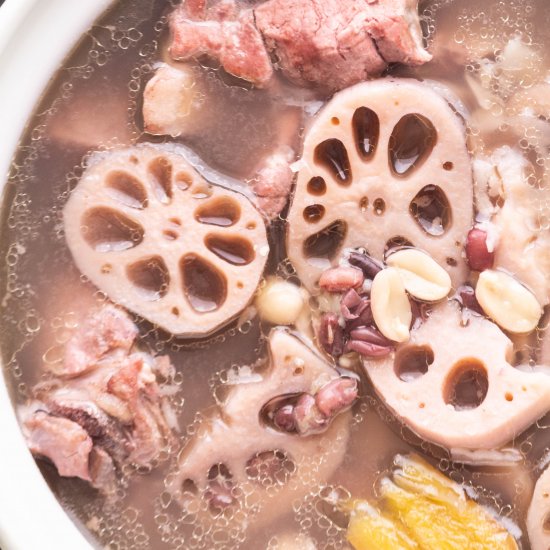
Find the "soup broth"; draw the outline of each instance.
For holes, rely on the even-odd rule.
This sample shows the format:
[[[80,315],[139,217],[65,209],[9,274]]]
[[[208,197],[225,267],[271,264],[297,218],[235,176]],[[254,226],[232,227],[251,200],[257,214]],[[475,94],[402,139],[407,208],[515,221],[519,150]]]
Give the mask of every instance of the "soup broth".
[[[49,378],[42,367],[58,363],[75,323],[89,310],[109,301],[76,267],[65,241],[62,210],[94,150],[107,151],[139,142],[183,144],[187,159],[208,180],[241,190],[264,155],[282,142],[301,150],[301,138],[327,96],[321,92],[299,88],[280,78],[277,87],[260,90],[224,73],[214,62],[191,63],[196,106],[207,106],[188,133],[182,138],[155,137],[143,132],[142,93],[158,62],[167,57],[167,13],[174,7],[166,0],[119,0],[94,24],[57,72],[32,116],[15,155],[3,196],[1,225],[3,266],[0,275],[3,290],[0,341],[5,377],[15,407],[26,402],[34,385]],[[271,325],[245,315],[205,339],[180,339],[134,315],[143,345],[154,354],[168,354],[176,368],[167,397],[179,431],[151,468],[124,467],[116,494],[107,500],[81,480],[59,477],[52,464],[37,462],[55,495],[92,544],[99,548],[276,548],[288,532],[310,537],[320,549],[346,548],[346,516],[331,503],[330,494],[374,499],[377,483],[388,471],[396,453],[418,452],[451,479],[476,491],[480,502],[493,508],[525,549],[529,548],[525,520],[535,481],[550,455],[549,416],[544,417],[510,444],[509,455],[520,458],[514,463],[499,459],[498,465],[465,465],[445,450],[420,438],[391,415],[363,374],[359,401],[353,407],[350,438],[344,460],[327,483],[311,475],[308,495],[288,503],[286,511],[254,529],[255,516],[236,524],[222,517],[209,525],[184,512],[168,489],[180,450],[196,434],[207,410],[223,401],[228,383],[257,375],[254,367],[266,354],[266,341]],[[460,100],[452,103],[459,114],[465,114],[470,152],[479,156],[500,145],[518,146],[533,165],[532,187],[548,188],[548,127],[512,127],[499,98],[523,92],[525,102],[536,83],[548,81],[550,66],[550,11],[545,0],[486,0],[426,0],[419,7],[432,61],[418,68],[391,66],[387,73],[433,81]],[[284,247],[284,213],[268,229],[271,250],[264,275],[298,281]],[[515,64],[512,72],[498,68],[490,74],[479,60],[502,61],[509,40],[519,39],[527,50],[505,63]],[[516,341],[515,364],[535,364],[543,332],[535,343]],[[529,204],[543,232],[550,229],[550,201],[547,194]],[[295,135],[281,135],[279,122],[286,117],[299,121]],[[324,194],[323,181],[311,182],[315,194]],[[226,218],[212,222],[223,226]],[[244,373],[242,365],[253,365]]]

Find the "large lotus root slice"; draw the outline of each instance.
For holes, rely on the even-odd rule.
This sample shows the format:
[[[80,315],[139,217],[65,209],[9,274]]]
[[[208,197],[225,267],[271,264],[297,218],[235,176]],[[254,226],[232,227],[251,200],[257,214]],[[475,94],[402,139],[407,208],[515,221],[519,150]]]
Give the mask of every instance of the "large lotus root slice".
[[[411,333],[410,341],[397,347],[395,356],[377,360],[364,360],[364,365],[377,392],[391,410],[421,437],[450,449],[495,449],[509,442],[550,409],[550,376],[541,373],[520,371],[508,363],[512,352],[512,343],[496,325],[480,316],[472,316],[467,325],[463,323],[457,306],[450,301],[434,310],[427,322]]]
[[[252,511],[262,509],[253,524],[258,525],[284,512],[290,501],[301,498],[316,484],[326,481],[343,460],[349,435],[350,413],[346,412],[337,415],[322,433],[306,436],[278,429],[270,422],[265,412],[271,402],[281,397],[312,393],[339,378],[339,373],[297,337],[284,329],[276,328],[269,335],[269,362],[260,377],[247,375],[243,381],[229,387],[225,400],[202,421],[197,433],[180,456],[178,470],[169,483],[172,491],[185,506],[196,511],[189,503],[192,496],[206,499],[211,511],[219,507],[229,510],[231,506]],[[213,470],[223,475],[221,480],[213,474]]]
[[[536,484],[532,499],[527,516],[527,528],[532,550],[548,550],[550,547],[550,467],[547,467],[540,477]]]
[[[313,290],[322,271],[337,262],[340,251],[346,247],[365,247],[371,256],[381,260],[386,250],[396,244],[411,244],[426,251],[450,273],[455,287],[464,281],[466,268],[462,255],[463,244],[473,217],[471,162],[466,148],[463,124],[445,100],[431,88],[416,81],[405,79],[385,79],[359,84],[336,95],[319,114],[306,135],[295,193],[289,214],[288,246],[289,256],[300,278],[309,290]]]
[[[174,334],[187,337],[207,335],[238,315],[252,298],[261,277],[269,250],[264,222],[260,214],[244,196],[236,192],[208,184],[178,153],[169,150],[147,145],[100,155],[88,167],[65,207],[64,218],[66,239],[78,269],[114,301]]]

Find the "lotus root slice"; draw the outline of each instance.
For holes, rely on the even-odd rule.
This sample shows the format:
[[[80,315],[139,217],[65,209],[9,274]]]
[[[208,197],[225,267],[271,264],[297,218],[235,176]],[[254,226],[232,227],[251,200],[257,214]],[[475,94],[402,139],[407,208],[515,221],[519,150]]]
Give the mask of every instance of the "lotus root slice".
[[[229,387],[224,401],[204,418],[195,436],[181,454],[178,468],[171,480],[171,490],[183,503],[190,486],[198,496],[208,491],[208,475],[212,467],[219,466],[235,487],[248,496],[247,501],[262,503],[269,501],[266,520],[272,520],[274,516],[283,513],[290,500],[302,498],[311,488],[310,483],[326,481],[343,460],[348,442],[351,413],[346,411],[336,417],[324,433],[306,437],[279,431],[265,423],[261,410],[271,400],[282,395],[310,392],[339,377],[337,371],[298,337],[285,329],[274,328],[268,338],[269,358],[259,380],[247,380]],[[289,465],[289,478],[279,479],[275,486],[266,487],[251,474],[250,467],[254,458],[268,453],[278,454]],[[255,521],[255,525],[262,521],[259,515]]]
[[[147,145],[101,154],[93,158],[63,210],[66,240],[78,269],[112,300],[171,333],[185,337],[198,337],[210,334],[237,316],[251,300],[262,275],[269,250],[264,222],[261,215],[244,195],[231,190],[209,184],[175,150]]]
[[[337,94],[317,116],[306,135],[295,192],[289,214],[287,241],[289,256],[301,280],[310,291],[314,290],[322,271],[337,263],[341,250],[348,247],[365,247],[370,255],[382,261],[387,249],[398,243],[412,245],[424,250],[450,273],[455,288],[466,279],[467,269],[462,254],[465,237],[472,224],[473,210],[473,195],[471,161],[467,150],[463,123],[443,98],[429,87],[411,79],[392,79],[388,78],[359,84]]]
[[[527,516],[527,528],[530,542],[533,550],[548,550],[550,547],[550,467],[547,467],[538,480],[536,484],[532,499]]]
[[[516,369],[509,362],[512,352],[512,342],[493,322],[474,314],[465,325],[456,304],[449,302],[437,307],[426,322],[411,333],[410,341],[397,347],[395,355],[381,360],[364,360],[363,364],[378,394],[392,412],[421,437],[450,449],[496,449],[509,442],[548,411],[550,407],[550,376],[539,372],[527,372]]]

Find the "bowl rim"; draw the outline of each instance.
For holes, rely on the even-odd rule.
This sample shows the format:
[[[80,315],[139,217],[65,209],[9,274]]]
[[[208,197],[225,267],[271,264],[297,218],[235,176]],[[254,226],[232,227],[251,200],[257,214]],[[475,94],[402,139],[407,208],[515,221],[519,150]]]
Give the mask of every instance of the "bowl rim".
[[[0,190],[3,194],[11,161],[29,117],[58,67],[97,17],[111,4],[112,0],[6,0],[0,7],[0,119],[0,144]],[[27,448],[19,427],[3,376],[0,376],[0,431],[3,451],[0,455],[0,547],[6,550],[28,550],[35,547],[44,550],[84,550],[92,547],[84,533],[63,509],[48,486]],[[40,54],[36,56],[37,44]]]

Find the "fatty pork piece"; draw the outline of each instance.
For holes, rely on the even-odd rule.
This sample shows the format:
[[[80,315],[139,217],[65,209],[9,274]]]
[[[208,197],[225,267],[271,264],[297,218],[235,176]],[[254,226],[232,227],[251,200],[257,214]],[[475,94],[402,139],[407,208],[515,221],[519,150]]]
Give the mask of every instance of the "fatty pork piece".
[[[470,158],[467,150],[464,125],[443,97],[429,86],[415,80],[388,78],[359,84],[336,94],[319,113],[306,134],[295,190],[288,216],[287,248],[289,257],[301,281],[310,292],[318,292],[317,284],[321,273],[337,263],[343,249],[364,247],[372,258],[383,262],[386,253],[396,242],[408,244],[424,250],[449,273],[454,287],[458,288],[467,279],[468,269],[463,257],[464,241],[473,221],[473,189]]]
[[[550,467],[547,467],[538,480],[536,484],[532,499],[527,516],[527,528],[532,550],[548,550],[550,546]]]
[[[530,288],[542,305],[548,305],[550,298],[550,231],[545,224],[544,215],[547,191],[538,189],[533,185],[530,165],[520,152],[507,146],[496,149],[489,157],[479,157],[474,163],[476,182],[480,193],[490,197],[493,202],[500,202],[502,206],[495,208],[487,207],[483,213],[490,223],[482,223],[479,228],[487,233],[489,243],[494,254],[494,267],[502,269],[513,274]]]
[[[47,458],[54,464],[61,476],[78,477],[107,493],[115,489],[115,465],[121,466],[126,463],[147,467],[152,466],[171,439],[171,433],[163,413],[163,403],[156,377],[158,373],[167,379],[174,368],[166,356],[155,357],[134,349],[137,329],[126,314],[112,306],[105,306],[83,320],[66,345],[63,363],[56,370],[56,376],[34,387],[32,400],[20,409],[20,417],[29,448],[35,456]]]
[[[550,410],[550,376],[536,371],[526,372],[511,366],[512,342],[495,324],[480,316],[472,316],[466,324],[462,321],[459,309],[455,303],[449,302],[434,309],[426,322],[412,331],[409,342],[397,346],[395,354],[379,359],[363,359],[363,364],[377,392],[391,411],[419,436],[456,452],[462,449],[475,450],[497,449],[509,442]]]
[[[205,54],[217,59],[227,72],[264,88],[271,80],[273,71],[268,52],[277,58],[277,64],[288,78],[303,86],[318,86],[328,91],[335,91],[382,73],[389,62],[397,62],[418,65],[430,60],[432,56],[423,49],[422,36],[417,11],[417,0],[348,0],[337,2],[330,0],[269,0],[252,9],[237,10],[234,0],[222,0],[207,10],[204,3],[184,2],[175,11],[171,19],[172,42],[171,53],[174,59],[184,60]]]
[[[165,330],[182,337],[201,337],[210,334],[235,318],[251,301],[261,278],[269,250],[264,220],[259,212],[244,195],[235,191],[210,184],[191,167],[176,148],[163,148],[147,144],[94,156],[64,208],[64,221],[66,240],[78,268],[113,301],[131,310]]]
[[[245,521],[243,511],[255,515],[253,526],[259,526],[287,510],[289,502],[304,497],[314,485],[327,481],[344,458],[349,436],[351,415],[348,411],[357,396],[357,381],[352,375],[342,376],[295,335],[277,327],[269,334],[269,362],[265,371],[230,387],[222,404],[206,415],[195,436],[181,454],[178,469],[169,481],[170,488],[188,514],[201,509],[204,521],[212,521],[219,514],[231,514],[235,521]],[[197,507],[196,499],[203,504]]]

